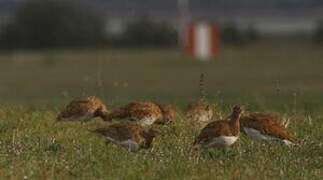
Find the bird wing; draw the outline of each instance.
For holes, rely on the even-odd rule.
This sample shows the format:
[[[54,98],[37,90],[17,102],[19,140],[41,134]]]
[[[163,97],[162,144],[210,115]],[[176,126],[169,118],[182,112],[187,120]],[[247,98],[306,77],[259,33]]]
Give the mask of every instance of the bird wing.
[[[296,138],[284,127],[278,122],[278,117],[268,114],[257,113],[255,114],[251,114],[242,118],[241,123],[242,127],[247,127],[259,130],[261,133],[282,139],[286,139],[292,141],[292,142],[296,142]]]
[[[123,141],[131,139],[136,140],[138,139],[137,131],[138,127],[136,125],[132,125],[124,123],[117,123],[119,124],[114,124],[109,126],[105,128],[100,128],[93,131],[104,136],[109,137],[117,141]]]
[[[214,138],[218,137],[224,134],[226,135],[230,135],[231,133],[229,128],[224,121],[215,121],[210,123],[206,126],[206,127],[202,129],[200,134],[196,139],[194,143],[194,145],[199,144],[204,144],[209,142]]]
[[[269,126],[267,126],[263,128],[266,134],[282,139],[286,139],[292,142],[296,143],[297,140],[296,139],[287,129],[283,127],[279,124],[272,124]]]

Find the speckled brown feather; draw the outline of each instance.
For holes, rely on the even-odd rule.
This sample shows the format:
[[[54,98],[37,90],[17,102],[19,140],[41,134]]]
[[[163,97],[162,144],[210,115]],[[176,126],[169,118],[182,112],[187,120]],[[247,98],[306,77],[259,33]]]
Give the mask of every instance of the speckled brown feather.
[[[116,119],[124,119],[126,118],[140,121],[142,119],[149,117],[151,117],[157,120],[162,118],[162,113],[160,107],[155,104],[151,102],[133,102],[123,107],[118,108],[115,110],[114,110],[109,114],[107,119],[109,120]]]
[[[194,121],[198,123],[205,123],[210,122],[213,116],[213,111],[212,107],[208,104],[202,101],[199,101],[194,103],[189,104],[186,110],[186,112],[185,114],[188,119]]]
[[[176,109],[173,105],[169,104],[157,104],[161,110],[162,114],[162,118],[155,121],[155,124],[166,124],[171,123],[176,119],[177,113]]]
[[[194,143],[194,145],[207,143],[214,138],[221,136],[239,136],[240,129],[240,125],[239,121],[242,111],[240,107],[236,106],[237,107],[234,107],[233,111],[230,117],[228,119],[230,120],[221,120],[212,122],[207,125],[202,129],[200,134],[196,139]]]
[[[118,124],[113,124],[105,128],[101,128],[94,130],[94,132],[107,137],[110,137],[118,141],[125,141],[130,139],[130,140],[134,141],[140,145],[140,147],[144,148],[148,148],[150,147],[153,140],[158,134],[158,132],[152,129],[146,129],[143,127],[137,124],[129,123],[116,123]]]
[[[285,128],[279,122],[279,117],[268,113],[249,113],[249,114],[242,116],[240,121],[242,130],[244,126],[245,127],[252,128],[260,131],[262,134],[271,136],[282,139],[286,139],[294,143],[298,142],[297,141],[295,137]]]
[[[76,99],[71,101],[65,108],[57,117],[57,120],[77,120],[81,118],[91,118],[100,116],[100,117],[104,118],[108,111],[104,103],[98,98],[94,96],[88,96],[90,97],[85,97]]]

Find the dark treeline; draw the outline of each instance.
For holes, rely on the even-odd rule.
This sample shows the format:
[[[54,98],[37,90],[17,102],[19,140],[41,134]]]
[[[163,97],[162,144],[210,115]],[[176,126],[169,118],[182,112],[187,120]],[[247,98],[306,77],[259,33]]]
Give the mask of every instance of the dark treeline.
[[[59,0],[29,0],[20,6],[17,10],[13,20],[10,24],[6,26],[1,35],[1,46],[4,48],[44,48],[80,46],[89,46],[98,45],[101,43],[103,36],[103,29],[104,21],[99,14],[96,14],[95,11],[82,4],[77,4],[73,1]]]
[[[323,0],[190,0],[191,7],[194,9],[196,7],[199,9],[208,9],[209,7],[222,9],[225,8],[278,8],[296,8],[319,7],[323,7]],[[144,9],[171,9],[176,10],[177,2],[176,0],[123,0],[74,0],[80,2],[84,2],[110,9],[119,10],[127,9],[127,8],[139,10]],[[12,1],[14,0],[0,0],[0,10],[12,8],[23,2],[29,0]]]
[[[223,9],[224,8],[244,8],[248,9],[263,8],[281,8],[285,9],[294,8],[323,7],[323,0],[189,0],[192,9],[194,10],[199,9],[203,10],[213,8]],[[129,8],[138,10],[153,9],[155,10],[160,9],[166,9],[164,8],[176,10],[177,2],[176,0],[130,0],[91,0],[92,2],[101,6],[105,6],[112,9],[112,8],[123,9]],[[82,0],[87,1],[89,0]],[[124,5],[127,4],[127,6]]]
[[[319,43],[322,43],[323,45],[323,20],[319,20],[317,23],[317,27],[313,34],[313,40]]]
[[[150,46],[148,47],[160,46],[162,47],[173,46],[177,44],[177,32],[175,28],[164,22],[155,22],[150,19],[147,17],[142,17],[133,22],[128,23],[126,30],[124,34],[124,38],[120,41],[123,46],[127,46],[134,47],[134,46],[139,47]]]
[[[76,1],[70,0],[28,0],[20,6],[17,10],[13,20],[1,31],[0,38],[0,45],[2,49],[18,49],[53,48],[88,47],[111,46],[126,47],[163,46],[174,46],[177,42],[177,31],[166,23],[160,22],[155,22],[148,18],[144,17],[128,23],[123,34],[122,38],[116,38],[106,33],[107,18],[104,14],[100,14],[90,7]]]
[[[222,42],[226,44],[237,45],[243,45],[251,43],[261,39],[261,36],[253,24],[249,24],[247,28],[245,29],[239,29],[237,25],[233,22],[228,22],[220,25],[221,27],[221,36]]]
[[[0,48],[5,49],[29,49],[52,48],[69,48],[113,46],[114,47],[172,47],[176,46],[178,41],[177,34],[175,27],[165,22],[157,22],[147,17],[143,17],[127,22],[124,30],[121,36],[117,37],[112,34],[107,33],[107,25],[108,17],[103,14],[98,13],[94,7],[88,4],[73,0],[25,0],[15,12],[13,20],[1,30],[0,37]],[[235,23],[225,23],[221,25],[222,39],[223,43],[238,45],[243,45],[260,39],[260,35],[252,24],[246,29],[239,29]],[[314,34],[314,41],[323,42],[323,23],[320,21]]]

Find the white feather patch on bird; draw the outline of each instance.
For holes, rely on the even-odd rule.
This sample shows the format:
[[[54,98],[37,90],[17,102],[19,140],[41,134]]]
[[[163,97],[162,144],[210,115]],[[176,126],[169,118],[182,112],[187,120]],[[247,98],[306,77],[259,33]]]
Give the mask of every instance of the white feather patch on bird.
[[[139,147],[138,143],[132,140],[128,139],[128,140],[120,142],[119,144],[128,150],[132,152],[140,150],[139,149]]]
[[[195,118],[199,120],[198,121],[204,122],[208,122],[210,119],[209,115],[207,115],[203,114],[203,115],[198,116]]]
[[[270,141],[277,140],[282,142],[286,145],[288,146],[293,145],[294,145],[294,143],[286,139],[282,139],[275,137],[267,135],[262,134],[260,131],[252,128],[245,128],[247,127],[243,128],[244,132],[251,138],[254,140],[260,141],[262,140],[266,141]]]
[[[270,140],[274,140],[277,139],[277,138],[262,134],[260,131],[252,128],[248,128],[244,127],[243,129],[246,134],[251,138],[255,140],[268,140],[266,141]]]
[[[124,141],[115,140],[115,139],[110,137],[106,137],[107,140],[117,145],[119,145],[123,147],[132,152],[135,151],[136,151],[140,148],[139,147],[138,143],[130,139],[128,139]]]
[[[144,117],[146,118],[142,118],[140,121],[139,119],[139,123],[143,126],[149,126],[153,124],[156,120],[156,118],[150,117]]]
[[[238,136],[221,136],[214,138],[206,145],[207,147],[220,146],[231,146],[238,138]]]
[[[283,142],[283,143],[288,146],[292,146],[296,144],[286,139],[285,139],[281,141]]]

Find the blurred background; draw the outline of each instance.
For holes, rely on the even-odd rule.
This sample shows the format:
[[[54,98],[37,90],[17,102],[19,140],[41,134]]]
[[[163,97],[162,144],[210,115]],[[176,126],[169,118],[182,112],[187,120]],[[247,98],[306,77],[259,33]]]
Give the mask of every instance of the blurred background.
[[[81,95],[96,95],[102,97],[109,103],[123,103],[132,100],[149,99],[164,102],[183,104],[198,98],[199,94],[198,80],[201,73],[206,75],[206,88],[208,98],[219,104],[245,103],[260,109],[267,107],[292,110],[299,108],[311,110],[320,108],[319,104],[323,101],[323,72],[323,1],[318,0],[177,0],[9,0],[0,0],[0,103],[11,104],[19,103],[24,104],[56,105]]]

